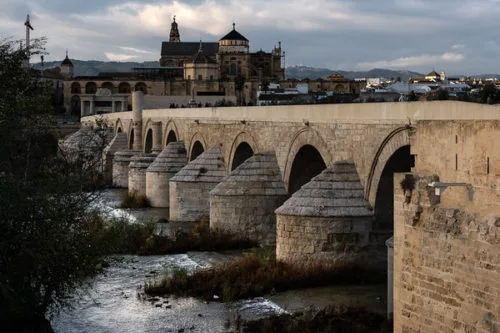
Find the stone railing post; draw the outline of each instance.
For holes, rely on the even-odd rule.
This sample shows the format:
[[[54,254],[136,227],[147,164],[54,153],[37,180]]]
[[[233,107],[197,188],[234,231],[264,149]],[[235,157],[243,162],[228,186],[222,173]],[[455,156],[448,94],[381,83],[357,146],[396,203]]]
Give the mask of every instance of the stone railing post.
[[[134,141],[132,149],[134,150],[141,151],[142,149],[142,122],[143,100],[143,93],[140,91],[135,91],[132,95],[132,103],[133,119],[134,137]]]

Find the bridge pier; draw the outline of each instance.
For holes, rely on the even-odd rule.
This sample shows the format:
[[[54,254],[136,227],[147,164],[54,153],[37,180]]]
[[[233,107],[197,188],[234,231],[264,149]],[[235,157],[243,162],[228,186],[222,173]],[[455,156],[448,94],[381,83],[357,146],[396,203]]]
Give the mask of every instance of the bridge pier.
[[[283,183],[275,152],[268,152],[255,154],[244,162],[210,192],[210,228],[214,230],[221,229],[247,238],[265,245],[276,244],[276,216],[274,211],[285,202],[288,194]]]
[[[103,151],[104,167],[103,173],[104,173],[105,180],[107,184],[113,183],[113,168],[115,155],[118,151],[127,149],[127,136],[124,132],[117,133],[117,134]]]
[[[114,187],[121,188],[128,188],[129,184],[129,166],[133,156],[140,155],[141,151],[129,150],[123,150],[117,152],[114,154],[112,170],[112,183]]]
[[[187,164],[187,152],[183,141],[170,142],[165,149],[161,152],[155,160],[149,167],[146,172],[146,195],[149,200],[152,207],[169,207],[169,180]]]
[[[205,152],[189,163],[170,179],[169,187],[170,197],[170,221],[194,222],[209,218],[210,214],[209,193],[227,174],[224,165],[224,161],[219,144]]]
[[[132,157],[129,165],[128,176],[128,191],[130,195],[134,195],[134,194],[146,196],[146,171],[156,158],[158,154],[156,153],[151,153],[149,154],[143,153]]]
[[[352,263],[364,265],[370,263],[363,261],[370,255],[362,251],[368,245],[373,222],[373,212],[363,195],[363,189],[353,161],[341,161],[326,169],[299,190],[276,211],[277,217],[277,243],[276,256],[277,260],[292,263],[307,263],[318,264],[327,262],[342,263]]]

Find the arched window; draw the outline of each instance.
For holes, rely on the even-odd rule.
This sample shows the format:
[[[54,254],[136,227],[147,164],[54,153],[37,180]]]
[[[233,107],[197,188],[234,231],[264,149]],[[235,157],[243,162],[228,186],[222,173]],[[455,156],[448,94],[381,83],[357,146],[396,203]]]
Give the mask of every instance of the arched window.
[[[237,73],[237,65],[234,63],[233,62],[230,66],[230,74],[232,75],[236,75]]]
[[[74,94],[80,94],[81,92],[81,87],[79,83],[77,82],[73,82],[71,85],[71,93]]]
[[[147,95],[147,86],[144,82],[140,82],[135,85],[135,91],[142,91],[144,95]]]
[[[92,82],[88,82],[85,87],[85,93],[88,94],[95,94],[97,90],[97,86],[96,83]]]
[[[123,82],[119,84],[118,89],[119,93],[122,94],[130,94],[131,92],[130,84],[126,83],[127,82]]]

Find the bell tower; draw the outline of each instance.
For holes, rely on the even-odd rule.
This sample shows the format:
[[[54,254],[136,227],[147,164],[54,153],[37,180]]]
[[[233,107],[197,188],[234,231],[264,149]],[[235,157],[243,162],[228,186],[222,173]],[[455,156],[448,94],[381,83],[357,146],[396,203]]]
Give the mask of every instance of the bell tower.
[[[180,35],[178,29],[178,24],[176,23],[176,19],[174,15],[173,21],[171,25],[170,36],[169,42],[180,42]]]

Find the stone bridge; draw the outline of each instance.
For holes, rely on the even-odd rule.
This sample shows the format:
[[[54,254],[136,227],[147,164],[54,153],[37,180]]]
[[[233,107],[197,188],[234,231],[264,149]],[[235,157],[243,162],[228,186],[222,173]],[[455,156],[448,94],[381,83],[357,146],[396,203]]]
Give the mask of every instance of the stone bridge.
[[[170,208],[170,220],[182,222],[209,219],[211,229],[223,228],[265,244],[276,244],[276,259],[287,262],[347,262],[380,269],[387,260],[384,241],[393,235],[394,255],[389,251],[389,287],[394,276],[394,309],[395,331],[441,331],[460,327],[468,331],[494,332],[499,326],[500,232],[500,107],[452,101],[356,104],[141,110],[141,93],[133,93],[133,111],[100,115],[114,129],[115,137],[106,150],[106,172],[115,185],[147,196],[153,206]],[[82,117],[83,126],[93,126],[99,116]],[[429,183],[441,180],[442,192],[434,192]],[[389,296],[389,312],[392,312],[392,296]]]
[[[279,215],[348,218],[348,222],[338,223],[338,230],[330,230],[327,222],[309,229],[321,238],[329,236],[312,249],[309,238],[303,245],[303,252],[323,252],[327,246],[322,243],[335,243],[334,238],[367,244],[372,240],[390,235],[393,228],[393,173],[398,172],[409,172],[414,166],[415,151],[411,147],[411,135],[418,131],[420,121],[434,121],[499,119],[499,111],[496,107],[451,101],[431,102],[277,106],[255,107],[172,109],[142,110],[142,94],[136,91],[133,97],[133,111],[81,118],[83,126],[91,126],[100,116],[113,127],[117,138],[108,154],[108,171],[115,185],[147,195],[154,206],[170,207],[170,220],[189,221],[210,218],[211,224],[246,233],[260,241],[274,242],[274,234],[267,240],[260,233],[267,229],[249,225],[249,215],[253,215],[257,206],[265,206],[266,199],[245,213],[245,218],[237,214],[236,202],[216,204],[221,193],[226,193],[228,189],[213,190],[224,177],[235,172],[240,165],[249,158],[265,160],[265,167],[254,161],[251,168],[235,178],[252,183],[264,192],[258,194],[254,188],[246,189],[244,194],[230,191],[235,199],[245,194],[249,200],[248,193],[257,193],[251,197],[265,197],[265,192],[278,197],[262,216],[272,215],[270,229],[274,229],[274,211],[294,193],[302,199],[295,199],[293,206],[278,210],[278,239],[283,233],[292,240],[296,231],[298,238],[306,229],[302,223],[287,222],[287,228],[280,233]],[[161,179],[151,176],[146,180],[147,169],[159,154],[172,142],[177,142],[185,152],[185,163],[190,162],[178,178],[173,172]],[[333,168],[328,180],[305,186],[316,175]],[[242,222],[239,227],[227,225],[212,220],[217,219],[232,219]],[[274,173],[278,176],[272,185],[258,184],[254,182],[270,182],[262,177]],[[349,189],[343,194],[321,191],[322,187]],[[163,171],[176,169],[169,165],[172,152],[163,163]],[[280,250],[296,256],[291,244],[286,244]],[[371,222],[355,223],[352,218],[368,217]],[[343,237],[360,228],[355,238]],[[197,184],[188,188],[180,184]],[[181,164],[175,171],[180,171],[185,164]],[[259,174],[258,168],[267,169]],[[304,186],[302,193],[295,193]],[[341,179],[338,185],[332,181]],[[270,185],[275,191],[266,188]]]

